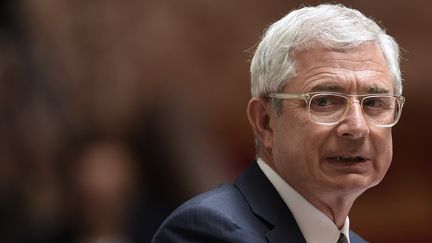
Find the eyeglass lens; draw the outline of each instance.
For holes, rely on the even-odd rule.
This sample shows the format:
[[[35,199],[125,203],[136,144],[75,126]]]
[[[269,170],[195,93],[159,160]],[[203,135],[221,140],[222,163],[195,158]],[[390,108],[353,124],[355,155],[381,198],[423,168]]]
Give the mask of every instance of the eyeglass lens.
[[[342,119],[348,108],[350,101],[348,97],[331,94],[317,94],[312,97],[309,103],[309,110],[311,118],[315,121],[321,123],[334,123]],[[362,99],[361,98],[363,113],[368,121],[376,125],[388,125],[393,123],[397,120],[399,112],[399,107],[397,99],[392,96],[370,96]]]

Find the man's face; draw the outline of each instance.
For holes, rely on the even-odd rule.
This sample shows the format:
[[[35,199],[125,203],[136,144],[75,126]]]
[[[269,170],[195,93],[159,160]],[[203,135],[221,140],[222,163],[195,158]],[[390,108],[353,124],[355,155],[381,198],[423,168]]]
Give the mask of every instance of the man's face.
[[[270,127],[272,131],[270,143],[272,158],[269,163],[285,180],[305,197],[316,197],[321,198],[336,194],[343,195],[358,195],[368,188],[379,183],[384,176],[391,162],[392,156],[392,141],[391,128],[374,127],[366,122],[359,103],[352,103],[349,107],[344,120],[335,126],[318,125],[310,121],[305,100],[283,100],[281,104],[281,113],[279,117],[273,113],[270,119]],[[348,94],[364,94],[380,92],[393,93],[394,89],[392,79],[385,60],[378,46],[372,43],[367,43],[347,51],[341,52],[332,51],[319,47],[294,53],[296,64],[296,77],[288,81],[282,92],[299,93],[304,93],[316,91],[333,91]]]

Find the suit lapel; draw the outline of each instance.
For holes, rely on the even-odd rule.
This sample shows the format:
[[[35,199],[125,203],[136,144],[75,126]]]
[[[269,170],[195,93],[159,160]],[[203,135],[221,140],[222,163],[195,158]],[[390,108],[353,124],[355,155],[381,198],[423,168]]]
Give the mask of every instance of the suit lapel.
[[[354,232],[352,231],[350,231],[350,242],[353,243],[366,243],[368,242]]]
[[[263,221],[268,226],[269,230],[266,235],[269,242],[305,242],[300,230],[292,214],[276,190],[258,166],[256,162],[255,162],[236,180],[235,185],[241,192],[250,206],[255,215]]]

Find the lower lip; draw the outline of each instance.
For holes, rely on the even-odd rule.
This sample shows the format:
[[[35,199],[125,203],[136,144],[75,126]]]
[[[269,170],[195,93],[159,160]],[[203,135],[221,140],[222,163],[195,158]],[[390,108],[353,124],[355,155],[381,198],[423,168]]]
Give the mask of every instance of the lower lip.
[[[332,166],[345,171],[348,173],[366,173],[370,168],[370,160],[363,160],[358,162],[354,161],[342,161],[334,159],[326,159],[327,163],[331,165]]]

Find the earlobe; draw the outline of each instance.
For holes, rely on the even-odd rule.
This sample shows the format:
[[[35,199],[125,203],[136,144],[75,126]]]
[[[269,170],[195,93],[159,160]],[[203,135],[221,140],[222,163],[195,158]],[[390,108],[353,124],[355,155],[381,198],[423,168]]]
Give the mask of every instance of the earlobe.
[[[271,110],[267,102],[261,98],[253,97],[249,102],[247,110],[248,119],[253,129],[255,134],[265,148],[271,148],[271,141],[273,136],[273,132],[272,128],[270,124],[271,114],[272,116]]]

